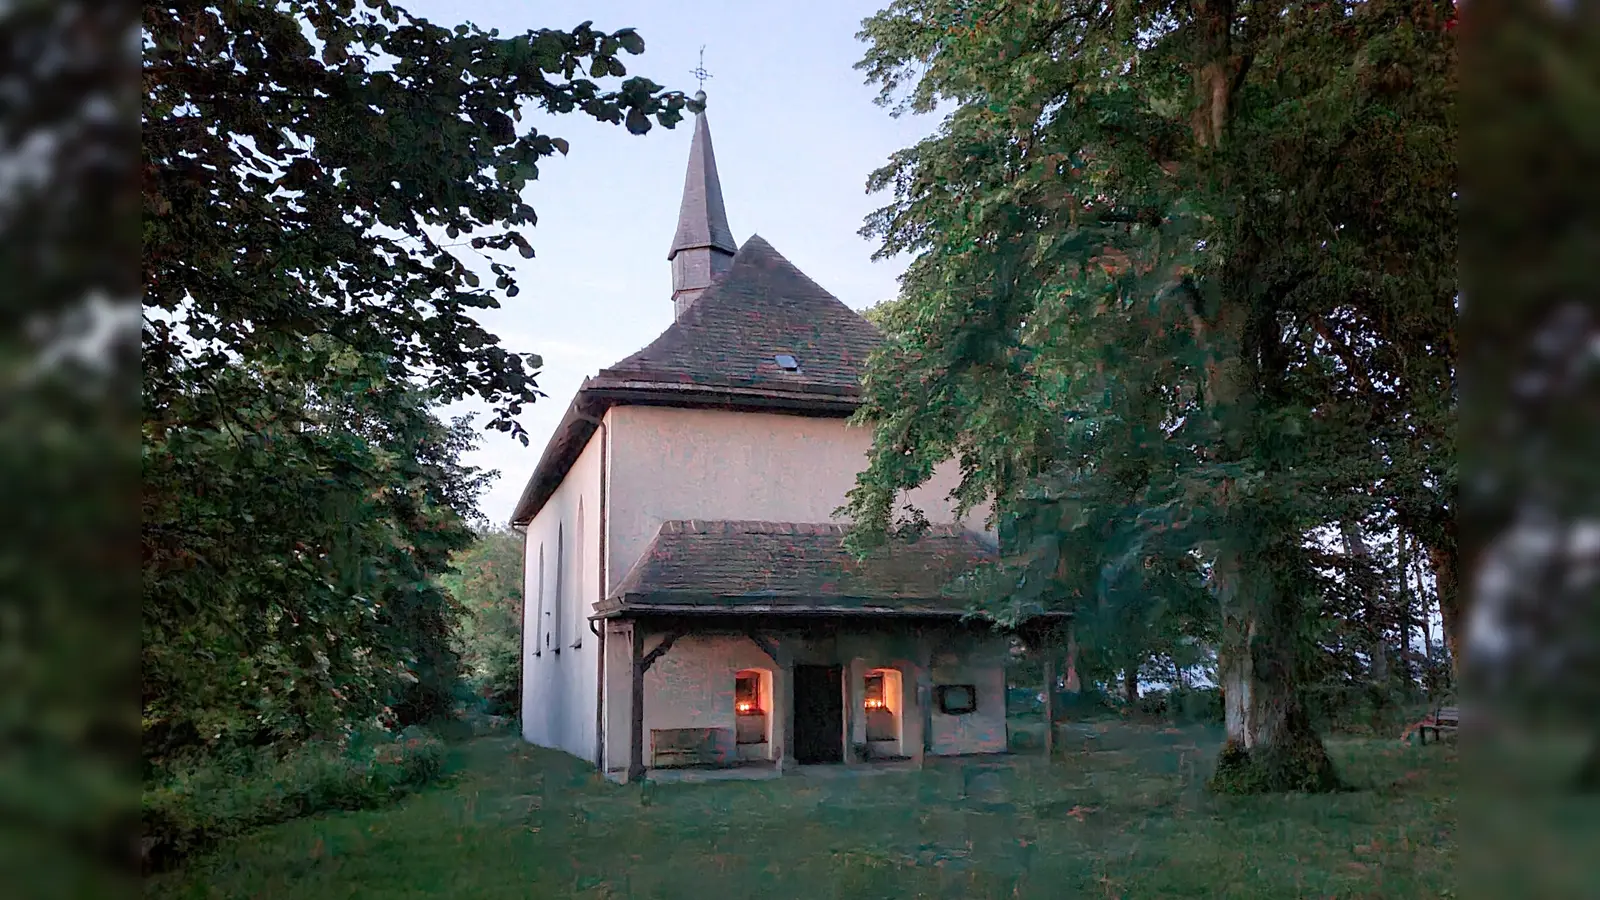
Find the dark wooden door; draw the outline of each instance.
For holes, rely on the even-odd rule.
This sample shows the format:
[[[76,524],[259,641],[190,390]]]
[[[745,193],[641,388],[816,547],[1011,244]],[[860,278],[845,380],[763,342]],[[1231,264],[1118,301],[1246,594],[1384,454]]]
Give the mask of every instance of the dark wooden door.
[[[841,667],[835,666],[795,665],[794,670],[794,749],[796,761],[803,764],[843,762],[843,704]]]

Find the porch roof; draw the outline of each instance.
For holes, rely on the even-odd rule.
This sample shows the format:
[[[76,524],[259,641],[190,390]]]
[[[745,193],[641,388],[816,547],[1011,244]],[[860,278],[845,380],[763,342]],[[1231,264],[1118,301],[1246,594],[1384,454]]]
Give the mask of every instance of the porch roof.
[[[915,542],[895,542],[858,561],[844,547],[845,526],[839,524],[676,520],[664,522],[642,556],[610,596],[596,606],[599,618],[638,613],[776,614],[959,616],[967,612],[967,603],[957,587],[958,579],[995,555],[982,537],[953,526],[935,526]]]

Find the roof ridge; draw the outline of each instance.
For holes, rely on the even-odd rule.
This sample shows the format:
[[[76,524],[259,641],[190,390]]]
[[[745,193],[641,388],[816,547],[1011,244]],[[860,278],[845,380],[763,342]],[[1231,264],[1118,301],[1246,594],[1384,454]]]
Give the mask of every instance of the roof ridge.
[[[786,520],[751,519],[671,519],[662,521],[659,532],[675,534],[708,534],[731,533],[762,534],[818,534],[845,533],[851,527],[851,523],[837,522],[810,522]],[[922,536],[959,537],[974,535],[962,523],[929,523]]]
[[[822,523],[756,519],[676,519],[663,521],[660,529],[663,533],[682,534],[709,534],[733,532],[751,534],[810,534],[843,533],[849,526],[843,523],[827,522]]]

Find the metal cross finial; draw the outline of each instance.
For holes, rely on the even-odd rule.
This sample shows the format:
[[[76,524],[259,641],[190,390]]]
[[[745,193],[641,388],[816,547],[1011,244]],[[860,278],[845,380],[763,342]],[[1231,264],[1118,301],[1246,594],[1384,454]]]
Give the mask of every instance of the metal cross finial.
[[[704,81],[713,75],[704,69],[704,53],[705,47],[703,44],[699,52],[699,63],[695,70],[691,70],[690,74],[697,78],[699,89],[703,92]]]

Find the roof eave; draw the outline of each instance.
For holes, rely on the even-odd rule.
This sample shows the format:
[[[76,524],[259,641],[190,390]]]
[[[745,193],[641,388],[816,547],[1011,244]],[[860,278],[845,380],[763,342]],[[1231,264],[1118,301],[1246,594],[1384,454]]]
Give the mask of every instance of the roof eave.
[[[732,256],[736,255],[738,247],[730,241],[714,239],[706,241],[695,241],[682,244],[674,244],[666,257],[668,261],[673,260],[679,253],[702,249],[712,249],[720,251]]]
[[[701,600],[714,599],[721,602],[686,602],[691,598],[672,596],[672,592],[618,594],[595,605],[594,619],[608,619],[650,614],[715,617],[760,615],[852,618],[931,618],[994,621],[990,616],[969,609],[949,606],[950,600],[942,598],[829,598],[831,602],[809,603],[787,603],[769,602],[783,598],[754,597],[747,595],[711,598],[697,597]],[[1030,616],[1030,620],[1047,619],[1066,620],[1074,616],[1068,611],[1040,611]],[[859,599],[859,603],[839,602]]]
[[[966,609],[949,605],[949,601],[938,598],[860,598],[834,597],[815,602],[795,602],[801,598],[746,596],[708,597],[702,595],[678,596],[679,591],[639,594],[628,594],[597,605],[597,616],[608,617],[639,613],[728,615],[776,614],[855,616],[924,616],[957,617],[974,615]]]
[[[512,525],[525,525],[533,519],[561,482],[597,427],[597,421],[605,412],[607,406],[587,390],[593,379],[585,379],[573,398],[548,442],[515,507],[511,519]]]

